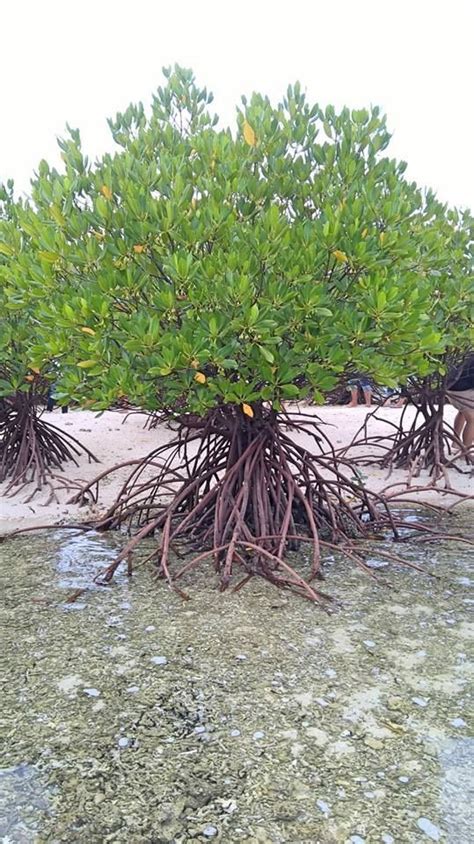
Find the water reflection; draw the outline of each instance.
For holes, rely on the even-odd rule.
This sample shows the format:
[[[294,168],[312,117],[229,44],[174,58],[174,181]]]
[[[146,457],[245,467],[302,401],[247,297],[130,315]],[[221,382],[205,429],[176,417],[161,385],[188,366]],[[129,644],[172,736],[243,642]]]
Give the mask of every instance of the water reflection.
[[[35,766],[24,763],[8,768],[0,769],[0,841],[4,844],[30,844],[35,840],[41,818],[50,811],[52,789],[45,788],[41,777]]]
[[[97,533],[80,531],[76,534],[64,536],[64,532],[58,531],[52,536],[52,541],[56,546],[56,551],[54,555],[54,563],[56,570],[60,576],[56,584],[61,588],[76,589],[88,587],[92,587],[95,576],[113,560],[117,553],[116,547],[104,540],[104,536]]]
[[[474,739],[470,738],[451,739],[439,748],[439,758],[442,774],[442,782],[440,800],[442,813],[447,834],[445,839],[448,844],[471,844],[474,837]]]

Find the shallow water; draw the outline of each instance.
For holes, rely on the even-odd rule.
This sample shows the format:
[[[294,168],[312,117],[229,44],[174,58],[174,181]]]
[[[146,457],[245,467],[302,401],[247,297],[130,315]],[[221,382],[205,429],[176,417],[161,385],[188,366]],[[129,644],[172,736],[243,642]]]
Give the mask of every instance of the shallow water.
[[[385,566],[374,545],[369,556],[382,586],[343,561],[328,561],[326,589],[343,603],[331,617],[299,598],[288,596],[259,581],[252,582],[239,593],[217,594],[208,567],[194,573],[185,584],[192,597],[186,604],[143,571],[128,581],[122,574],[115,585],[90,589],[73,604],[64,603],[71,591],[89,584],[94,573],[112,559],[121,538],[58,531],[52,535],[25,536],[0,545],[3,653],[7,663],[2,689],[0,763],[0,842],[185,842],[197,840],[339,844],[442,841],[463,844],[471,843],[474,820],[472,711],[473,641],[472,549],[463,544],[408,546],[403,551],[412,560],[429,566],[438,580],[408,569]],[[468,525],[450,521],[450,532]]]

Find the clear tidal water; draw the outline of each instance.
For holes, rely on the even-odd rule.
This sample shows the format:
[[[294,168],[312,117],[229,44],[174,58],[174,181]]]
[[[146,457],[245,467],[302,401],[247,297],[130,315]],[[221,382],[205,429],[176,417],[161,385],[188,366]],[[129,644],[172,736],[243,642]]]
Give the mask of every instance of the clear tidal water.
[[[61,531],[25,536],[0,544],[2,671],[0,765],[0,842],[186,842],[196,840],[346,844],[435,841],[468,844],[474,840],[473,637],[473,549],[461,543],[404,545],[406,558],[431,568],[438,578],[383,563],[374,544],[369,556],[380,586],[344,560],[328,560],[326,589],[343,604],[330,616],[303,600],[278,591],[264,582],[254,581],[237,594],[215,592],[212,572],[205,564],[184,583],[192,599],[185,603],[142,570],[129,581],[122,574],[111,587],[93,587],[71,604],[65,602],[73,590],[90,585],[93,575],[113,558],[121,538]],[[468,513],[447,523],[451,531],[470,531]]]

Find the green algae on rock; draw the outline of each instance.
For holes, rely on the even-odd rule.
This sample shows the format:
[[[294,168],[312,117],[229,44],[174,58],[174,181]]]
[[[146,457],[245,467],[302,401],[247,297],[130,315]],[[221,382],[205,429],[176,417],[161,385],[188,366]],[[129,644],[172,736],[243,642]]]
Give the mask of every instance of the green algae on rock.
[[[470,694],[472,689],[471,556],[467,545],[409,547],[412,558],[437,570],[437,580],[394,565],[380,572],[378,579],[394,588],[380,586],[341,560],[328,561],[332,589],[343,609],[329,617],[296,598],[282,601],[267,584],[254,580],[245,593],[217,595],[204,572],[197,576],[191,602],[183,603],[174,593],[152,586],[146,571],[106,588],[92,587],[74,604],[65,603],[71,590],[89,585],[93,576],[113,555],[120,537],[58,533],[23,537],[0,546],[5,651],[9,666],[2,683],[2,776],[15,799],[2,808],[1,834],[14,842],[186,842],[193,840],[280,842],[425,842],[429,830],[439,830],[441,841],[466,844],[473,819],[466,783],[474,762]],[[423,708],[412,701],[415,697],[429,702]],[[420,818],[433,825],[422,831]],[[17,770],[32,772],[18,779]]]

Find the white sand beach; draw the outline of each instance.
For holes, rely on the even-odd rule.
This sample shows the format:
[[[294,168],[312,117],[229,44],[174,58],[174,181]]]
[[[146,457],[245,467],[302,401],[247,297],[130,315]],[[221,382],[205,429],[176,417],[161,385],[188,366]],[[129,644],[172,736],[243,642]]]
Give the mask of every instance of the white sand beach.
[[[100,415],[84,410],[74,410],[65,415],[58,408],[46,417],[51,423],[80,440],[98,458],[100,464],[89,462],[87,456],[80,455],[77,466],[71,462],[64,465],[64,471],[56,473],[64,481],[89,481],[101,472],[120,462],[141,458],[162,444],[173,439],[175,435],[167,426],[161,425],[153,430],[145,430],[146,416],[135,412],[128,415],[121,411],[108,411]],[[131,468],[127,467],[106,478],[101,484],[98,505],[80,506],[67,503],[74,493],[73,489],[66,489],[60,481],[54,481],[57,500],[45,503],[50,496],[50,490],[45,488],[27,502],[33,488],[25,488],[13,495],[4,495],[6,484],[0,485],[0,533],[5,534],[18,528],[49,524],[54,525],[87,520],[101,512],[112,503]],[[336,449],[349,444],[367,416],[367,407],[325,406],[300,408],[303,412],[317,415],[324,424],[324,430]],[[438,481],[438,491],[432,489],[416,492],[417,488],[425,487],[431,483],[427,472],[422,472],[420,477],[413,479],[408,497],[415,502],[422,503],[426,502],[446,506],[453,504],[459,498],[449,492],[441,492],[445,485],[444,479]],[[373,466],[358,466],[365,486],[378,492],[389,484],[406,484],[408,473],[404,470],[394,470],[388,479],[388,471]],[[371,420],[370,434],[384,437],[391,431],[389,422],[396,422],[402,410],[387,407],[377,411],[380,420]],[[449,479],[456,491],[474,496],[474,473],[467,471],[466,463],[458,462],[464,473],[449,469]],[[313,451],[311,438],[295,433],[294,437]],[[451,423],[455,412],[453,408],[446,407],[446,417]],[[471,499],[458,505],[464,507],[474,504]],[[412,409],[406,412],[407,423],[412,417]]]

